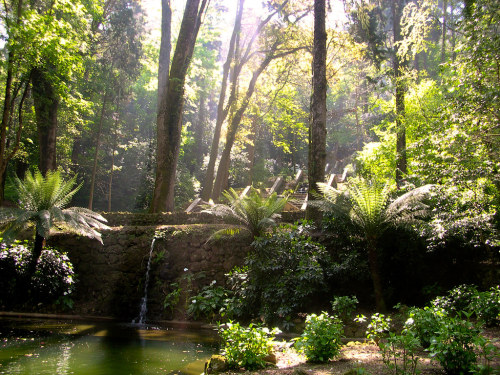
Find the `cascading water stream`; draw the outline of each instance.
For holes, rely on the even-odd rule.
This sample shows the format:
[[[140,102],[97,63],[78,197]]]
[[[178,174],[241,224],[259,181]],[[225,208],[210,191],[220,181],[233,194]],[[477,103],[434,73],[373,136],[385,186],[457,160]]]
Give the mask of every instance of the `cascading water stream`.
[[[147,265],[145,281],[144,288],[144,295],[142,299],[141,298],[140,313],[138,319],[137,324],[144,324],[145,322],[147,311],[147,304],[148,290],[150,274],[151,260],[154,248],[156,238],[153,238],[150,248],[150,251]],[[137,322],[134,318],[133,323]]]

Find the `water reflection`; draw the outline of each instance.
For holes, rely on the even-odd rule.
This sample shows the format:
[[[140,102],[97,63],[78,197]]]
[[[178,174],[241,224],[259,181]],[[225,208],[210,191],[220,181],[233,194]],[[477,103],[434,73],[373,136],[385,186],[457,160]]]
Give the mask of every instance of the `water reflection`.
[[[71,374],[80,375],[111,375],[132,374],[142,375],[171,373],[198,374],[202,372],[204,362],[216,349],[214,337],[206,332],[177,331],[170,329],[145,329],[149,327],[113,325],[75,325],[66,323],[40,322],[27,324],[23,322],[10,322],[0,319],[0,374],[31,374],[35,375],[50,374],[67,375]]]

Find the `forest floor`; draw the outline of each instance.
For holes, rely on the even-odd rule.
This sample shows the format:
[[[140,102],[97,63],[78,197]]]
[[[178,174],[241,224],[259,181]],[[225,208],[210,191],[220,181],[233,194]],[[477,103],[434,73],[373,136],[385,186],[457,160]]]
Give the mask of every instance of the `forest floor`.
[[[383,362],[381,353],[377,345],[370,343],[351,342],[342,347],[340,355],[336,359],[324,364],[317,364],[307,363],[304,356],[298,354],[294,349],[289,349],[276,353],[277,360],[276,367],[268,368],[257,372],[258,374],[273,375],[343,375],[347,373],[354,375],[356,369],[363,369],[363,374],[378,375],[392,374]],[[430,360],[427,352],[423,351],[418,354],[419,359],[417,369],[420,374],[444,374],[444,371],[437,361]],[[494,341],[495,346],[500,350],[500,327],[486,329],[484,332],[485,337]],[[500,370],[500,357],[493,360],[490,364],[499,374]],[[250,373],[249,372],[239,371],[232,374]]]

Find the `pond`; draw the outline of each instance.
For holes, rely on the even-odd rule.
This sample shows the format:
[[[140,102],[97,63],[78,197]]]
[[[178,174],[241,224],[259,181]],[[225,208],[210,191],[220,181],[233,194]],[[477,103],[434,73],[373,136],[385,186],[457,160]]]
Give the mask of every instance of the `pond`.
[[[28,374],[33,375],[50,374],[64,375],[68,374],[83,375],[116,375],[183,374],[192,375],[202,373],[205,361],[217,351],[217,339],[214,332],[207,330],[183,330],[165,327],[141,326],[128,324],[90,323],[43,320],[20,320],[0,318],[0,374]]]

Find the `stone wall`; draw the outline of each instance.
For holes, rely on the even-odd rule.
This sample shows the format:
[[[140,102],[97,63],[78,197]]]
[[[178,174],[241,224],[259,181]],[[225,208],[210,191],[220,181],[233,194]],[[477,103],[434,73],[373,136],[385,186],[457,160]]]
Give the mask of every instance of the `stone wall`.
[[[222,223],[221,219],[208,213],[196,212],[189,213],[183,212],[150,214],[146,213],[114,212],[101,214],[108,220],[108,225],[113,227],[118,226],[142,226],[173,225],[196,224],[218,224]],[[280,220],[283,222],[292,223],[298,220],[305,218],[305,211],[290,211],[286,212],[282,212]]]
[[[143,296],[146,271],[152,241],[157,230],[164,233],[162,237],[155,240],[152,257],[149,288],[148,319],[183,318],[186,295],[186,290],[199,288],[215,280],[219,283],[223,283],[225,274],[236,265],[241,265],[249,249],[249,238],[235,237],[225,241],[206,241],[212,233],[224,227],[219,224],[191,224],[187,225],[136,226],[115,227],[102,232],[103,246],[97,241],[70,234],[55,234],[50,239],[49,244],[67,253],[74,266],[77,277],[74,312],[83,315],[113,316],[128,321],[138,316],[140,303]],[[162,307],[166,295],[171,291],[173,282],[178,282],[183,291],[178,308],[172,312]],[[186,280],[193,279],[191,284]]]

